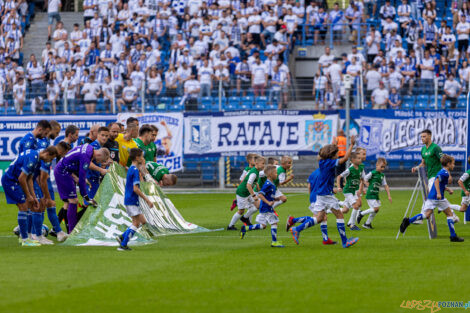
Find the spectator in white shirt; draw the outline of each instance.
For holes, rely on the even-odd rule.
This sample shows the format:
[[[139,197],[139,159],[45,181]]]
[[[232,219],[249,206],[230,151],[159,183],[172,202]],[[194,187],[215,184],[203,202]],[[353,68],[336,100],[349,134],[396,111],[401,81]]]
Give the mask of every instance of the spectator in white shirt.
[[[66,113],[72,112],[70,113],[75,114],[76,110],[75,106],[76,100],[75,102],[77,87],[78,83],[76,78],[74,76],[72,71],[67,71],[64,79],[61,84],[61,88],[64,94],[64,98],[68,99],[67,100],[67,104],[68,108]]]
[[[259,57],[257,57],[254,64],[253,64],[251,68],[252,86],[255,96],[262,96],[266,95],[264,94],[267,82],[268,76],[264,63],[263,65]]]
[[[468,48],[469,43],[469,39],[470,25],[466,20],[466,19],[465,15],[464,15],[460,17],[460,22],[456,25],[456,29],[458,42],[458,49],[461,56],[465,54]]]
[[[13,91],[14,103],[15,109],[17,114],[23,114],[23,107],[25,103],[26,95],[26,85],[25,81],[23,77],[19,77],[17,82],[13,86]]]
[[[56,114],[57,112],[57,102],[60,92],[59,86],[54,81],[50,80],[47,86],[47,99],[49,103],[52,107],[52,114]]]
[[[60,0],[46,0],[45,3],[47,8],[48,14],[48,40],[51,40],[52,28],[54,21],[59,22],[61,21],[61,18],[59,12],[60,7],[61,8],[62,4]]]
[[[185,110],[190,111],[195,111],[197,110],[198,98],[200,91],[200,86],[199,82],[195,79],[195,77],[194,73],[191,73],[188,80],[184,83],[184,93],[187,98],[186,101],[185,106]]]
[[[121,108],[125,106],[129,111],[134,110],[136,110],[136,106],[138,97],[138,91],[136,87],[133,84],[131,80],[127,80],[127,86],[123,88],[122,93],[122,98],[117,101],[118,104]]]
[[[372,101],[371,96],[374,90],[378,88],[379,88],[379,83],[381,80],[381,75],[378,71],[379,66],[377,65],[369,65],[370,67],[365,76],[366,88],[366,100],[368,101]]]
[[[375,89],[372,94],[371,99],[372,97],[372,103],[373,109],[386,109],[389,97],[389,93],[387,89],[386,90],[384,84],[381,80],[379,83],[379,88]]]
[[[88,81],[89,82],[84,83],[81,93],[82,93],[84,97],[84,101],[86,112],[87,114],[91,114],[96,112],[96,107],[97,99],[100,94],[100,88],[99,84],[95,83],[94,79],[94,75],[90,75]]]
[[[203,97],[207,97],[211,95],[212,83],[213,76],[214,72],[207,59],[204,59],[203,64],[203,66],[198,69],[198,79],[200,83],[200,96]]]
[[[445,106],[446,100],[450,100],[452,109],[456,108],[458,98],[461,92],[461,86],[458,81],[454,80],[454,76],[451,72],[448,76],[448,78],[445,82],[444,87],[444,94],[442,100],[442,108],[445,109]]]

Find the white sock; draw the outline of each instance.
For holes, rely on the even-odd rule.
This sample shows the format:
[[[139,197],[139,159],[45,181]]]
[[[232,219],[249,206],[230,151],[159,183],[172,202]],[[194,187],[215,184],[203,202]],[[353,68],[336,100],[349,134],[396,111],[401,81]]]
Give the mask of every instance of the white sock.
[[[273,205],[273,209],[274,209],[278,206],[284,203],[280,200],[276,201]]]
[[[357,217],[359,210],[352,209],[351,215],[349,220],[348,223],[350,225],[355,225],[357,218]]]
[[[249,218],[257,211],[259,211],[255,208],[257,207],[250,207],[247,211],[243,216],[243,217],[248,218]]]
[[[459,212],[460,210],[460,206],[455,204],[450,204],[450,208],[454,211],[455,211]],[[455,216],[455,213],[454,214]]]
[[[237,212],[236,212],[233,216],[231,221],[229,225],[230,226],[234,226],[239,219],[240,219],[242,215]]]
[[[374,210],[374,212],[370,214],[366,222],[366,224],[371,224],[372,222],[372,221],[376,215],[377,214]]]
[[[362,211],[362,215],[365,215],[370,214],[374,212],[375,212],[375,210],[371,208],[364,211]]]

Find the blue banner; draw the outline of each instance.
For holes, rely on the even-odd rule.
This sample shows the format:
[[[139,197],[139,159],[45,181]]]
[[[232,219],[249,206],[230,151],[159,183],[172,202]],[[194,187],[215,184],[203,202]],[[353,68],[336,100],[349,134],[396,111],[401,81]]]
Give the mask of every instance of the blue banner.
[[[431,111],[409,110],[351,110],[351,134],[358,135],[358,145],[367,149],[368,156],[377,157],[384,157],[388,160],[402,161],[421,161],[420,151],[422,146],[420,134],[424,129],[429,129],[432,133],[433,141],[441,147],[443,152],[452,156],[459,161],[464,161],[467,144],[467,114],[465,110],[443,110]],[[345,112],[341,110],[340,115],[344,122]]]

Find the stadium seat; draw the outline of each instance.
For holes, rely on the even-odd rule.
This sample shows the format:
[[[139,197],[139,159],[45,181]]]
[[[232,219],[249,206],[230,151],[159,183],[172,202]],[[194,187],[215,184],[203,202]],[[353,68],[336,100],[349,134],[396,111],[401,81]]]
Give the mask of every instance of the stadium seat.
[[[415,104],[415,98],[416,97],[407,95],[403,97],[403,100],[402,107],[406,109],[413,109]]]
[[[241,97],[241,102],[239,107],[244,110],[251,109],[253,105],[254,101],[254,97],[251,96]]]
[[[467,100],[465,95],[460,95],[458,98],[458,102],[457,107],[463,109],[461,108],[466,108],[467,104]]]
[[[268,98],[265,96],[259,96],[261,97],[256,97],[255,102],[255,104],[261,106],[263,109],[266,108],[268,102]]]

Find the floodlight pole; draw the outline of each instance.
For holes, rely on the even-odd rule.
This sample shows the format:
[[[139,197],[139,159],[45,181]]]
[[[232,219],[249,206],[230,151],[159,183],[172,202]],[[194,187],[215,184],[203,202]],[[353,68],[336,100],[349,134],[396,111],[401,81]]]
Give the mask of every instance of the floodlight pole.
[[[345,119],[346,133],[346,137],[347,141],[346,148],[349,149],[350,141],[350,89],[348,85],[346,85],[345,91],[346,96],[345,113]]]

